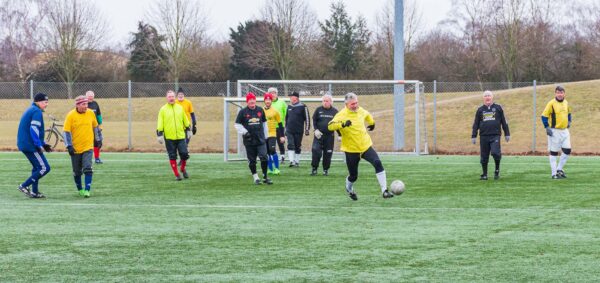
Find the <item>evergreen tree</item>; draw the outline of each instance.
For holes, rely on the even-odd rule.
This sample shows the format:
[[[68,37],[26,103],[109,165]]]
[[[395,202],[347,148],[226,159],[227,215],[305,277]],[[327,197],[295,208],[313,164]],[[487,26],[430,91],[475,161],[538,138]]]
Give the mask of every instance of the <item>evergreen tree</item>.
[[[132,34],[134,39],[127,45],[131,50],[131,55],[127,67],[131,80],[138,81],[161,81],[165,79],[167,70],[162,63],[166,57],[165,51],[162,46],[161,43],[165,40],[163,36],[159,35],[157,31],[152,25],[139,22],[138,25],[138,32]]]

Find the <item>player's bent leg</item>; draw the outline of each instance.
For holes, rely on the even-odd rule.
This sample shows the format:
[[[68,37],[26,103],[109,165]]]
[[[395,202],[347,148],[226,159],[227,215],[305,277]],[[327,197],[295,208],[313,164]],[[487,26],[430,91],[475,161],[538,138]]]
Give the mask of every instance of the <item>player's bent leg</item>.
[[[387,177],[382,163],[376,151],[371,147],[364,153],[363,152],[362,158],[369,162],[374,167],[377,179],[380,186],[381,191],[384,198],[390,198],[394,196],[387,189]]]

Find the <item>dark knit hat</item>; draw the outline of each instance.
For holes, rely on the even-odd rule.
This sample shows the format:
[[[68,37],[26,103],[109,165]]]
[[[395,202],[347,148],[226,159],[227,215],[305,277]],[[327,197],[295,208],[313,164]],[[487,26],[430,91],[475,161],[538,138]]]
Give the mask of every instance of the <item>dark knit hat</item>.
[[[185,93],[182,87],[179,87],[179,88],[177,92],[178,93],[184,93],[185,95]]]
[[[298,96],[300,96],[298,92],[297,91],[293,91],[295,92],[292,92],[290,96],[300,97]]]
[[[48,100],[48,96],[46,94],[42,93],[37,93],[34,97],[34,102],[46,101]]]

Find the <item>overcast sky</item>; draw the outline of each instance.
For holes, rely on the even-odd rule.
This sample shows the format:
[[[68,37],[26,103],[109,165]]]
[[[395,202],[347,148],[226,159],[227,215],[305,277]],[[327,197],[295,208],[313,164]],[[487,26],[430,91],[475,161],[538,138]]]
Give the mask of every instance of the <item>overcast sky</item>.
[[[258,17],[260,9],[264,6],[265,0],[200,0],[203,9],[209,17],[208,22],[210,26],[209,33],[213,39],[224,40],[228,39],[230,27],[235,27],[241,22]],[[136,31],[138,21],[144,19],[146,12],[156,0],[138,0],[134,1],[114,0],[92,0],[99,9],[108,22],[111,30],[111,45],[119,44],[122,46],[128,41],[130,33]],[[451,7],[450,0],[417,0],[421,12],[424,28],[429,29],[433,28],[437,23],[445,18]],[[359,13],[367,19],[370,29],[374,28],[376,15],[384,6],[387,0],[344,0],[349,13],[354,19]],[[330,15],[329,5],[332,1],[324,0],[307,0],[310,6],[317,14],[321,21]]]

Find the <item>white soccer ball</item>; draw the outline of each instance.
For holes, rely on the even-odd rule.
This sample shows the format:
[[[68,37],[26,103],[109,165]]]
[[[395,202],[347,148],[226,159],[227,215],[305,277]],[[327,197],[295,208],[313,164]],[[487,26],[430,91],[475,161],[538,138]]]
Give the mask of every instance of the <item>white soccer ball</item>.
[[[391,191],[394,195],[401,195],[405,190],[405,184],[400,180],[395,180],[391,183],[390,187]]]

